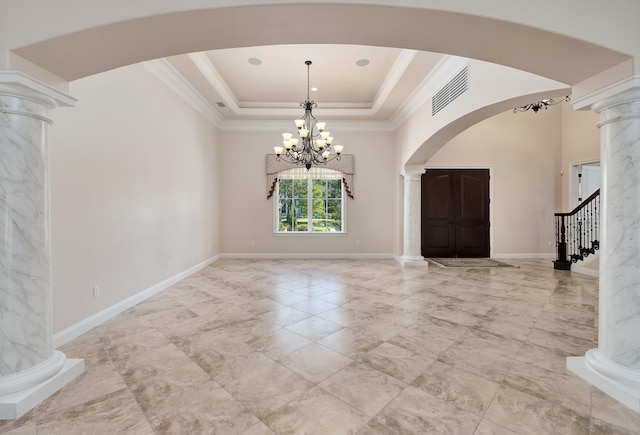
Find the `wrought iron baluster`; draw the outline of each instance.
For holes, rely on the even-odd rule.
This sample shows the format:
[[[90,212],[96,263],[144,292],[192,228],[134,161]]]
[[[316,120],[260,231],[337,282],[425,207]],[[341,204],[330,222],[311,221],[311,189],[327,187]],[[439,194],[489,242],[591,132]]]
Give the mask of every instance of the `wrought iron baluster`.
[[[553,265],[555,269],[570,270],[570,263],[574,263],[585,258],[599,249],[600,225],[600,193],[599,189],[579,205],[571,213],[555,213],[555,225],[557,254],[557,258]]]

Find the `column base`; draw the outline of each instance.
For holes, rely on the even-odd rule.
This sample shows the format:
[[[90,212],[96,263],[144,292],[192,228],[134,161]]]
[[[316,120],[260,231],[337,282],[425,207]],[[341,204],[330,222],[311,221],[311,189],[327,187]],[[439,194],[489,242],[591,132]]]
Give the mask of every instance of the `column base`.
[[[19,418],[70,382],[78,376],[84,371],[84,359],[66,359],[63,353],[61,357],[65,359],[62,367],[57,373],[52,376],[47,378],[40,382],[21,391],[6,395],[0,397],[0,420],[14,420]],[[55,351],[58,355],[62,352]]]
[[[584,357],[567,357],[567,369],[577,375],[597,388],[636,412],[640,413],[640,371],[624,367],[609,360],[600,354],[597,348],[587,351]]]
[[[421,256],[406,256],[404,255],[400,257],[400,262],[403,266],[416,267],[428,267],[428,262]]]

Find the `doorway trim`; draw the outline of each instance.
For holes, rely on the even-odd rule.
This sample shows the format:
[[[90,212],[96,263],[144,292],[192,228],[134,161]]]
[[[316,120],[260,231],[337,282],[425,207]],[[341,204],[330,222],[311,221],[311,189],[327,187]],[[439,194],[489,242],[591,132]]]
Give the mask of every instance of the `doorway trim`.
[[[483,169],[489,171],[489,238],[490,247],[489,258],[494,258],[494,229],[493,220],[494,216],[493,207],[494,202],[493,199],[493,167],[486,165],[473,166],[455,165],[425,165],[423,171],[439,169],[442,170],[450,169],[454,170],[465,169]]]
[[[569,177],[568,190],[568,199],[562,207],[568,207],[567,211],[575,208],[578,204],[574,204],[574,199],[578,197],[578,184],[576,180],[578,179],[579,167],[586,165],[590,165],[596,163],[601,164],[601,160],[598,158],[594,159],[588,159],[586,160],[569,162],[568,164],[569,168],[568,173]]]

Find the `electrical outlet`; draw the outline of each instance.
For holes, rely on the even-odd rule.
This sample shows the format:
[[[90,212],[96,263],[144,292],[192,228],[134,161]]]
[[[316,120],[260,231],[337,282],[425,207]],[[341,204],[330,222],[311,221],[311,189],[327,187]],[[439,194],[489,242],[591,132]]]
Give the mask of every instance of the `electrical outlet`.
[[[94,285],[93,288],[93,297],[95,297],[99,296],[100,292],[100,288],[99,285]]]

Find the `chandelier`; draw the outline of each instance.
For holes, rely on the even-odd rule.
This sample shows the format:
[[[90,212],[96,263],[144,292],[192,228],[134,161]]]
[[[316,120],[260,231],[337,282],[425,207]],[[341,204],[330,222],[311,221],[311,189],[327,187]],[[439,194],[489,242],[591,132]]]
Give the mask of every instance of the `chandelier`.
[[[564,101],[569,102],[571,97],[566,96],[559,100],[550,99],[546,99],[535,103],[531,103],[523,106],[516,107],[513,109],[513,113],[519,112],[524,112],[530,109],[536,113],[540,110],[543,109],[547,110],[548,106],[556,105]]]
[[[311,166],[325,164],[330,161],[335,160],[340,160],[343,147],[342,145],[332,145],[333,139],[328,131],[325,130],[326,122],[320,122],[312,115],[312,110],[318,104],[311,100],[309,93],[310,89],[309,72],[312,61],[308,60],[304,62],[307,66],[307,99],[299,104],[304,108],[304,116],[294,121],[297,128],[298,137],[293,137],[292,133],[283,133],[283,146],[278,146],[274,147],[277,161],[283,160],[298,165],[304,165],[308,171]],[[331,155],[332,150],[336,153]]]

